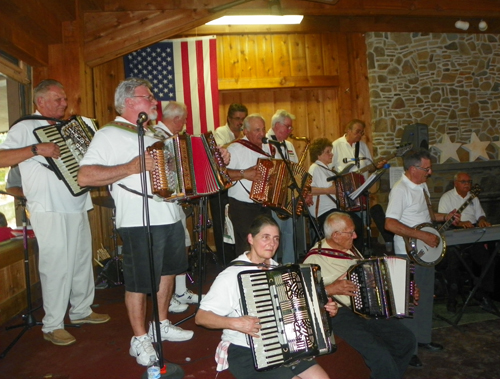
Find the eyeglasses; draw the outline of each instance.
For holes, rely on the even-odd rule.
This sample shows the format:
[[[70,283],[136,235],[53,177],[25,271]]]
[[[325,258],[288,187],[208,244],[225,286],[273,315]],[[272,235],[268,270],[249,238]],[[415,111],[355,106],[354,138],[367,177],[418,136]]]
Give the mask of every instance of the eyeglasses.
[[[352,238],[352,236],[357,232],[354,230],[352,231],[336,231],[334,232],[341,233],[350,234]]]
[[[229,117],[230,119],[243,122],[245,118],[246,117]]]
[[[431,167],[423,168],[425,167],[416,166],[412,166],[418,169],[423,171],[428,172],[432,169]]]
[[[284,126],[289,130],[293,130],[293,126],[291,125],[290,125],[283,123],[280,122],[280,124]]]
[[[146,99],[150,102],[152,102],[156,101],[155,97],[152,95],[134,95],[136,96],[131,96],[135,98],[136,97],[141,97]]]
[[[464,185],[467,184],[471,185],[472,184],[472,180],[463,180],[459,181],[456,181],[459,183]]]

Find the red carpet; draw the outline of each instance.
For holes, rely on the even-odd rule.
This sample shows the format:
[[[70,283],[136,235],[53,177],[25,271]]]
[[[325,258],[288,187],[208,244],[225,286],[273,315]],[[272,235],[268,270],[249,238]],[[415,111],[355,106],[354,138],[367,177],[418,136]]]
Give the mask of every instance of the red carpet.
[[[138,365],[128,352],[132,335],[128,320],[124,303],[124,286],[100,290],[96,290],[95,311],[99,313],[108,313],[111,317],[111,321],[101,325],[83,325],[79,328],[69,327],[68,331],[78,340],[75,344],[64,347],[56,346],[43,340],[41,326],[34,326],[28,330],[0,362],[0,379],[31,379],[46,378],[61,379],[65,378],[78,379],[100,378],[115,379],[141,378],[147,368]],[[163,342],[164,359],[182,366],[186,378],[204,379],[216,377],[214,355],[215,349],[220,339],[221,331],[206,330],[195,325],[194,317],[180,324],[181,328],[195,330],[194,339],[184,342]],[[333,378],[367,378],[370,374],[355,352],[343,342],[335,354],[321,357],[317,359]],[[22,329],[5,330],[4,326],[19,324],[22,318],[17,317],[0,328],[0,350],[3,351],[18,335]],[[175,323],[194,313],[196,306],[192,305],[186,313],[169,315],[170,320]],[[210,262],[204,292],[209,287],[217,270],[215,265]],[[227,370],[218,374],[217,379],[233,378]],[[34,314],[36,320],[41,322],[44,310],[38,309]],[[196,285],[190,285],[192,290],[197,292]],[[339,366],[344,368],[339,372]],[[339,362],[342,355],[344,360]]]

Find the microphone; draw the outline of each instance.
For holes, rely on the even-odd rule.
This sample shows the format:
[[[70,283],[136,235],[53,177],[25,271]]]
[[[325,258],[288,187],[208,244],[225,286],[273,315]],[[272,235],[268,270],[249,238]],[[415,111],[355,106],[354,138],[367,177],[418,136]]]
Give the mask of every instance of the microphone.
[[[263,137],[262,139],[262,143],[267,144],[271,144],[280,146],[278,145],[282,144],[278,141],[266,138],[267,137]]]
[[[138,116],[137,124],[140,124],[141,126],[148,120],[148,116],[147,113],[143,112],[140,112]]]
[[[361,157],[357,158],[345,158],[343,159],[343,163],[354,162],[360,161],[361,160],[365,160],[368,158],[364,157]]]

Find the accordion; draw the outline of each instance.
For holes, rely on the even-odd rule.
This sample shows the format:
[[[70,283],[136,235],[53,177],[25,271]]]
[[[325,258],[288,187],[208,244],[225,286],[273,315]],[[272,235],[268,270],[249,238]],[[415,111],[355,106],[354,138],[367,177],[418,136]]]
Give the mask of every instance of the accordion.
[[[60,159],[46,158],[50,168],[54,171],[58,178],[63,181],[73,196],[78,196],[83,194],[91,188],[78,186],[77,178],[80,160],[82,159],[88,148],[97,128],[96,123],[91,119],[79,116],[73,116],[68,121],[51,125],[44,126],[34,129],[33,133],[39,142],[43,143],[52,142],[57,144],[60,149]]]
[[[385,257],[381,258],[374,258],[358,261],[358,264],[351,267],[348,271],[347,278],[360,288],[355,297],[351,297],[351,303],[352,309],[355,313],[372,318],[386,318],[395,317],[402,318],[406,317],[411,318],[414,312],[414,295],[415,291],[414,272],[414,266],[408,259],[396,257]]]
[[[254,201],[272,208],[281,216],[290,217],[293,215],[293,192],[290,186],[293,183],[289,171],[284,160],[264,158],[259,158],[257,162],[257,170],[262,174],[262,180],[258,181],[253,181],[249,197]],[[296,214],[301,215],[304,207],[303,200],[311,190],[312,176],[301,166],[293,162],[287,162],[290,166],[296,182],[300,189],[302,196],[296,200]]]
[[[351,199],[349,195],[355,191],[363,184],[365,180],[363,175],[355,172],[351,172],[338,177],[336,182],[337,198],[339,202],[340,210],[347,211],[358,212],[356,211],[366,210],[366,204],[363,194],[354,200]]]
[[[147,148],[155,160],[155,167],[150,173],[152,193],[167,201],[180,200],[186,200],[215,193],[230,187],[232,183],[225,166],[222,156],[216,147],[216,143],[212,133],[208,132],[200,136],[193,136],[186,134],[179,134],[158,142]]]
[[[260,338],[248,337],[253,355],[255,370],[261,371],[296,362],[298,360],[309,358],[334,352],[336,347],[333,335],[330,330],[328,320],[329,316],[324,308],[327,298],[321,276],[320,266],[316,265],[287,265],[268,270],[254,270],[239,272],[238,281],[244,314],[258,317],[261,325]]]

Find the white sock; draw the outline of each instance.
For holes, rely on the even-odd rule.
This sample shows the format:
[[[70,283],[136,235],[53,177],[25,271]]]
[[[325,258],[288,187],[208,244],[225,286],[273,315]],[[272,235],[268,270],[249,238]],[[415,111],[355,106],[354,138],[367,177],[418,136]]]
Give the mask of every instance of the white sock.
[[[186,274],[178,274],[180,275],[176,275],[175,282],[175,294],[180,296],[184,294],[187,290],[186,283]]]

